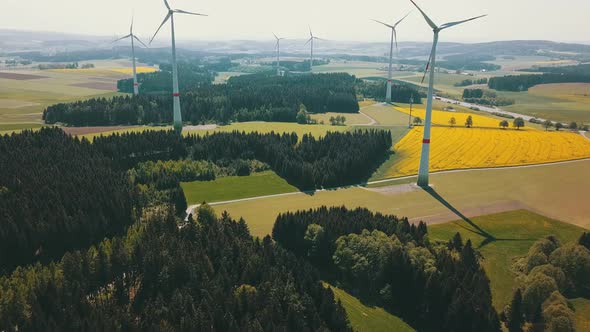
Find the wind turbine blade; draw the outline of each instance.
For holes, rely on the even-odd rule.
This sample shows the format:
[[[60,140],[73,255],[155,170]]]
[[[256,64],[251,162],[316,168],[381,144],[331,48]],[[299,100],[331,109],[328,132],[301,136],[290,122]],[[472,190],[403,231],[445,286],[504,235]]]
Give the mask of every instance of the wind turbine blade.
[[[130,34],[133,34],[134,16],[132,16],[132,19],[130,27]]]
[[[311,39],[308,39],[306,43],[303,45],[305,46],[309,44],[313,39],[314,38],[309,38]]]
[[[405,16],[394,24],[393,28],[397,27],[397,25],[399,25],[403,20],[409,16],[411,12],[408,12]]]
[[[136,36],[134,34],[132,37],[144,46],[144,47],[149,48],[149,46],[147,45]]]
[[[278,36],[277,38],[277,36],[274,32],[273,35],[275,38],[275,39],[280,40]]]
[[[166,1],[168,0],[164,0],[165,6],[168,7],[166,8],[170,10],[172,8],[168,5],[170,4]]]
[[[123,37],[117,39],[112,42],[114,43],[124,39],[128,38],[132,36],[130,33],[129,35],[127,35]]]
[[[429,58],[428,62],[425,69],[423,77],[421,81],[421,84],[424,83],[425,78],[427,73],[430,68],[430,65],[432,60],[432,56],[434,52],[435,46],[436,45],[433,45]]]
[[[151,44],[154,39],[162,27],[169,19],[171,17],[172,13],[169,12],[166,16],[161,24],[155,33],[152,38],[151,38],[149,43]]]
[[[446,23],[442,25],[440,29],[442,30],[448,28],[461,24],[467,22],[481,18],[486,16],[488,15],[482,15],[468,19],[460,21]]]
[[[178,9],[174,10],[173,11],[177,13],[193,15],[200,16],[209,16],[205,14],[191,12]]]
[[[372,19],[371,20],[373,21],[381,24],[392,29],[395,27],[393,26],[378,20]]]
[[[414,5],[421,13],[426,21],[432,29],[436,29],[438,28],[437,26],[426,14],[413,0],[410,0]]]
[[[314,37],[310,26],[309,29],[309,30],[311,38],[313,38]]]

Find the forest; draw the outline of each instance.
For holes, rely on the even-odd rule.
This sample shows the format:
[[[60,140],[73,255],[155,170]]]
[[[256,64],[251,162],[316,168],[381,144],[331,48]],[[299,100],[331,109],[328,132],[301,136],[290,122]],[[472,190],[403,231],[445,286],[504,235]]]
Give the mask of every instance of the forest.
[[[198,89],[200,86],[212,84],[216,74],[207,67],[200,64],[200,62],[194,61],[190,63],[182,62],[178,64],[179,87],[180,91],[188,91]],[[170,64],[165,63],[159,65],[160,70],[152,73],[141,73],[137,74],[137,79],[142,93],[153,94],[157,94],[172,93],[172,68]],[[119,92],[128,93],[133,93],[133,78],[119,80],[117,83],[117,88]]]
[[[130,228],[125,235],[104,240],[95,246],[67,253],[56,263],[17,268],[12,274],[0,277],[0,329],[7,331],[101,330],[164,331],[351,331],[345,312],[340,303],[335,301],[332,291],[321,284],[318,273],[310,264],[274,244],[270,238],[253,239],[244,220],[234,221],[226,213],[218,218],[206,204],[200,208],[195,219],[191,217],[181,228],[171,212],[165,210],[149,213]]]
[[[489,79],[488,86],[491,89],[502,91],[512,91],[517,92],[522,91],[526,91],[533,86],[541,84],[564,83],[590,83],[590,75],[585,73],[579,73],[575,72],[573,73],[550,73],[538,74],[514,75],[499,77],[493,77]]]
[[[590,251],[590,234],[584,232],[577,243],[562,243],[554,236],[549,236],[535,242],[530,248],[526,256],[522,257],[513,263],[512,269],[517,275],[515,288],[512,301],[501,313],[501,317],[510,331],[520,331],[525,324],[531,324],[534,329],[549,331],[575,331],[574,311],[566,298],[586,297],[590,296]]]
[[[373,213],[365,209],[349,210],[343,207],[321,208],[311,210],[285,213],[278,216],[272,232],[273,238],[279,245],[300,257],[306,259],[321,271],[323,278],[336,284],[361,298],[385,308],[403,319],[419,331],[500,331],[500,320],[492,304],[489,280],[480,264],[480,258],[470,242],[464,243],[458,233],[449,243],[432,243],[428,240],[426,224],[410,225],[407,219]]]
[[[422,104],[422,97],[425,97],[424,92],[420,91],[416,86],[403,82],[395,82],[392,86],[392,102],[405,103],[410,103],[410,99],[413,98],[414,104]],[[387,88],[387,80],[380,80],[374,81],[364,80],[358,83],[357,88],[359,94],[366,98],[371,98],[380,101],[385,101],[385,99]]]
[[[194,124],[214,122],[223,124],[235,121],[265,121],[296,122],[296,116],[302,103],[310,113],[340,112],[345,113],[356,113],[359,109],[356,90],[356,77],[346,74],[329,74],[299,75],[280,77],[268,74],[256,74],[230,78],[226,84],[203,84],[185,93],[182,98],[182,116],[185,121]],[[48,124],[61,123],[74,126],[139,125],[171,123],[172,119],[171,105],[172,95],[156,95],[121,96],[108,99],[98,98],[70,103],[61,103],[47,107],[43,113],[43,120]],[[157,77],[168,75],[155,73]],[[161,83],[154,81],[154,87]]]
[[[66,251],[83,248],[106,237],[121,233],[124,229],[134,221],[134,194],[124,171],[113,167],[113,162],[107,158],[85,139],[81,140],[72,138],[60,129],[41,128],[38,132],[25,131],[21,134],[0,136],[0,223],[0,275],[12,270],[15,266],[37,262],[46,262],[61,257]]]
[[[251,134],[239,133],[224,134],[218,133],[203,137],[193,136],[194,142],[191,152],[192,160],[209,160],[216,161],[230,159],[256,159],[266,163],[279,175],[298,188],[304,190],[320,188],[329,188],[346,185],[356,184],[367,180],[374,171],[387,157],[392,145],[391,135],[389,131],[371,130],[340,133],[334,132],[320,138],[316,138],[310,135],[304,135],[299,142],[295,134],[288,135],[268,134],[264,135],[255,133]]]

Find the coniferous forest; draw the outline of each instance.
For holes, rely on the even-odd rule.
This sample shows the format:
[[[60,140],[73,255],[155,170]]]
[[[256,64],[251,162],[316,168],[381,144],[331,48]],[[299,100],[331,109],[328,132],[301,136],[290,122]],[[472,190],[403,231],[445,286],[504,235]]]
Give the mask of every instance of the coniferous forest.
[[[214,122],[223,124],[235,121],[260,121],[295,122],[300,105],[304,105],[309,112],[316,113],[334,112],[355,113],[359,110],[356,93],[356,78],[348,74],[333,74],[301,75],[278,77],[268,74],[258,74],[232,78],[225,84],[205,84],[194,86],[184,92],[182,98],[182,116],[185,121],[195,124]],[[170,108],[172,104],[172,96],[168,94],[143,94],[137,97],[123,96],[108,98],[98,98],[70,103],[63,103],[50,106],[43,113],[43,120],[49,124],[61,123],[74,126],[142,125],[171,123],[172,119]],[[159,80],[152,85],[160,85]],[[155,73],[150,75],[167,75]]]
[[[86,140],[80,140],[72,138],[60,129],[43,129],[35,133],[28,131],[18,135],[0,137],[0,273],[9,271],[15,266],[39,261],[44,262],[59,258],[68,250],[83,248],[104,238],[121,232],[133,222],[133,191],[123,171],[113,167],[113,162],[107,158]]]

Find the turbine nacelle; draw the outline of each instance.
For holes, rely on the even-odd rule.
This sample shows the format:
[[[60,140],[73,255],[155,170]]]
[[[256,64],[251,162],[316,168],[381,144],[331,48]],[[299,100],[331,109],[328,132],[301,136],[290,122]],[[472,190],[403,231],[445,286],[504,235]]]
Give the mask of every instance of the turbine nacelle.
[[[191,12],[179,9],[175,9],[171,8],[167,0],[163,0],[165,5],[168,10],[168,12],[161,24],[151,39],[149,43],[151,44],[158,33],[161,29],[164,24],[175,14],[173,13],[184,14],[199,16],[207,16],[209,15],[199,13]]]

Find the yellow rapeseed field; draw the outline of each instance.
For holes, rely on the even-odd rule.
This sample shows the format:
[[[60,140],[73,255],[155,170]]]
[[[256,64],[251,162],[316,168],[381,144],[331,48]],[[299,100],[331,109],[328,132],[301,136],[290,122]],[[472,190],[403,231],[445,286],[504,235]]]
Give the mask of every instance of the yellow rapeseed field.
[[[114,67],[112,68],[89,68],[67,69],[52,69],[53,72],[66,73],[80,74],[95,75],[123,74],[128,75],[132,74],[132,67]],[[154,72],[158,70],[157,68],[149,67],[144,67],[140,66],[136,68],[138,73],[149,73]]]
[[[433,124],[448,126],[450,125],[450,120],[453,116],[456,121],[456,127],[464,127],[468,116],[472,116],[473,126],[475,128],[481,127],[486,128],[499,128],[499,124],[501,120],[481,115],[468,113],[433,110],[432,119]],[[412,108],[412,116],[419,117],[423,120],[425,120],[425,108]],[[406,114],[409,114],[409,108],[396,107],[397,110]],[[512,119],[506,119],[510,124],[512,126]],[[528,130],[533,129],[526,127],[520,130]]]
[[[537,130],[524,131],[511,129],[509,130],[495,129],[451,127],[433,127],[431,134],[431,158],[430,171],[476,168],[511,166],[536,164],[579,159],[590,157],[590,141],[576,133],[564,132],[548,132]],[[395,160],[389,169],[384,174],[386,178],[417,174],[418,170],[422,144],[423,127],[415,127],[393,148],[396,153]]]
[[[145,67],[138,66],[136,69],[137,73],[149,73],[153,72],[158,71],[158,69],[153,67]],[[133,73],[132,68],[116,68],[111,70],[119,73],[131,75]]]

